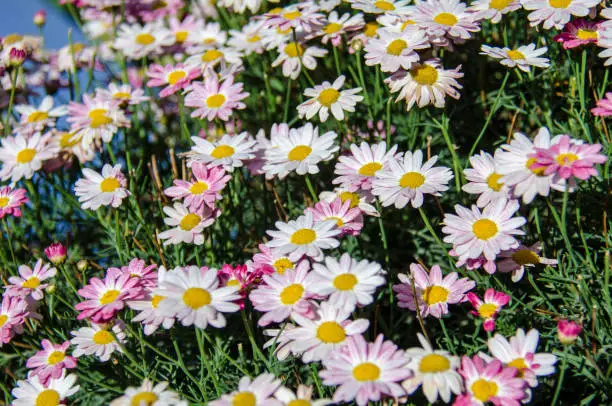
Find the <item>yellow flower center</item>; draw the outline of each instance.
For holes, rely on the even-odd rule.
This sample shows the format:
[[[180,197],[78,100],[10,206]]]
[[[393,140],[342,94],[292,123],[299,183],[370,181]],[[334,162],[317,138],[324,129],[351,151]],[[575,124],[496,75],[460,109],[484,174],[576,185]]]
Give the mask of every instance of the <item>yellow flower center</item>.
[[[540,257],[534,252],[528,249],[522,249],[517,251],[512,254],[512,259],[518,264],[522,266],[527,265],[534,265],[540,263]]]
[[[6,36],[2,39],[2,43],[6,46],[7,45],[11,45],[16,43],[22,40],[23,38],[23,36],[19,34],[13,33],[15,34],[10,34]]]
[[[226,144],[223,144],[216,147],[212,150],[210,154],[213,158],[217,159],[221,159],[225,158],[230,157],[235,153],[235,149],[231,146]]]
[[[302,161],[308,157],[311,153],[312,152],[312,148],[310,146],[306,145],[299,145],[291,149],[291,150],[288,154],[288,159],[291,161]]]
[[[113,192],[118,188],[120,187],[120,183],[117,179],[113,177],[109,177],[102,180],[100,184],[100,188],[102,192],[108,193]]]
[[[483,379],[479,379],[473,383],[471,387],[471,390],[475,398],[484,403],[485,402],[489,401],[489,399],[497,394],[498,390],[498,385],[494,382]]]
[[[422,358],[420,362],[419,367],[420,372],[425,373],[434,373],[447,371],[450,367],[450,361],[444,356],[437,354],[433,353],[427,355]]]
[[[428,287],[423,291],[422,298],[428,305],[433,305],[439,303],[445,303],[448,298],[449,292],[446,288],[436,285]]]
[[[185,42],[188,37],[189,33],[186,31],[177,31],[175,34],[175,42],[177,43],[181,43]]]
[[[423,185],[425,181],[425,177],[421,174],[417,172],[406,172],[400,179],[399,185],[403,188],[410,188],[415,189]]]
[[[299,44],[295,42],[290,42],[285,46],[284,51],[289,57],[294,58],[303,55],[304,51],[304,48]]]
[[[331,216],[327,217],[323,220],[333,220],[336,222],[336,226],[338,227],[342,227],[344,226],[344,222],[340,217],[334,216]]]
[[[370,362],[366,362],[358,365],[353,369],[353,376],[356,380],[361,382],[370,381],[376,381],[380,376],[380,368],[376,365]]]
[[[273,266],[277,273],[281,275],[288,269],[293,269],[294,265],[289,259],[285,258],[280,258],[275,261],[274,260]]]
[[[113,289],[114,290],[109,290],[105,292],[99,300],[102,305],[106,305],[111,303],[115,301],[120,294],[121,293],[119,290]]]
[[[239,286],[240,284],[240,282],[236,279],[232,279],[228,281],[227,280],[226,286]]]
[[[310,244],[316,240],[317,236],[316,232],[312,229],[307,228],[303,228],[296,231],[291,235],[290,240],[291,243],[297,245],[305,245]]]
[[[35,402],[35,406],[56,406],[60,404],[60,396],[58,392],[53,389],[45,389],[38,394]]]
[[[21,164],[26,164],[32,161],[34,158],[37,152],[35,149],[31,148],[25,148],[18,153],[16,157],[16,161]]]
[[[507,52],[507,56],[511,59],[516,61],[517,60],[521,60],[525,59],[525,55],[521,52],[517,50],[510,50],[508,51]]]
[[[53,365],[57,364],[65,359],[65,353],[61,351],[53,351],[48,357],[47,362],[49,365]]]
[[[360,201],[360,196],[356,193],[346,191],[341,193],[340,192],[339,196],[343,203],[347,201],[348,199],[351,203],[350,204],[350,208],[353,208],[358,206]]]
[[[297,11],[291,11],[283,14],[283,17],[288,20],[293,20],[301,16],[302,14],[301,12]]]
[[[588,29],[584,29],[580,28],[582,29],[578,29],[576,33],[576,37],[582,40],[597,40],[598,38],[598,32],[595,30]]]
[[[193,287],[186,290],[183,295],[183,302],[192,309],[196,310],[211,303],[212,298],[210,294],[207,290],[201,288]]]
[[[288,403],[287,406],[311,406],[311,402],[301,399],[297,399]]]
[[[152,405],[159,399],[157,395],[153,392],[140,392],[132,398],[131,405],[132,406],[150,406]]]
[[[333,284],[336,289],[344,291],[352,290],[355,285],[356,285],[358,281],[357,277],[353,274],[349,273],[344,273],[334,277]]]
[[[376,162],[371,162],[364,165],[359,169],[358,174],[363,176],[372,177],[374,176],[376,172],[383,168],[383,167],[380,163]]]
[[[95,333],[92,338],[95,344],[102,345],[106,345],[111,343],[115,340],[112,334],[105,330],[100,330]]]
[[[402,23],[401,28],[402,33],[408,27],[406,26],[411,25],[415,24],[415,22],[411,20],[406,20],[406,21]]]
[[[377,8],[382,10],[389,11],[395,10],[395,6],[390,2],[382,0],[381,0],[374,2],[374,4]]]
[[[80,142],[80,137],[77,136],[76,137],[74,133],[67,132],[63,132],[59,138],[59,141],[60,147],[66,149],[66,148],[70,148],[76,145]]]
[[[426,85],[430,86],[436,83],[438,78],[438,73],[437,69],[430,65],[423,64],[414,68],[410,72],[412,79],[420,85]]]
[[[201,60],[204,62],[208,62],[206,63],[212,62],[224,56],[224,53],[215,49],[212,49],[207,51],[202,55]]]
[[[194,213],[189,213],[183,217],[179,225],[182,230],[189,231],[199,225],[201,221],[201,217],[198,215]]]
[[[561,9],[566,9],[572,2],[572,0],[549,0],[549,5],[554,8]]]
[[[559,154],[555,159],[557,163],[561,166],[565,166],[570,165],[575,161],[579,159],[579,158],[580,157],[573,153],[562,153],[564,154]]]
[[[496,223],[488,219],[479,219],[472,225],[472,230],[476,237],[481,240],[488,240],[493,237],[498,233],[498,227]]]
[[[175,84],[180,80],[184,79],[187,75],[185,71],[179,70],[171,72],[168,76],[167,80],[170,85],[174,85]]]
[[[136,42],[140,45],[149,45],[155,42],[155,38],[152,34],[143,33],[136,36]]]
[[[376,35],[378,27],[379,27],[377,23],[375,22],[369,22],[365,25],[363,33],[368,37],[373,37]]]
[[[479,315],[483,318],[490,318],[494,316],[498,309],[497,305],[489,303],[486,303],[479,306],[478,311]]]
[[[517,377],[522,378],[524,377],[524,371],[529,368],[527,364],[525,362],[524,358],[516,358],[507,364],[507,366],[516,368],[518,370]]]
[[[0,197],[0,208],[6,207],[10,201],[11,200],[7,197]]]
[[[297,284],[292,284],[284,288],[280,295],[281,302],[285,305],[293,305],[302,298],[304,291],[303,285],[296,283]]]
[[[22,285],[22,287],[32,289],[34,289],[41,285],[41,281],[36,276],[32,276],[26,280]]]
[[[111,124],[113,120],[106,115],[108,110],[99,108],[97,109],[93,109],[89,112],[88,116],[91,120],[89,126],[92,128],[98,128],[105,125]]]
[[[154,295],[151,300],[151,304],[153,308],[158,308],[160,302],[165,299],[165,296],[159,295]]]
[[[405,40],[401,39],[396,39],[394,40],[388,44],[386,49],[388,54],[396,56],[399,56],[407,46],[407,42]]]
[[[257,35],[251,35],[253,36],[249,37],[247,41],[250,43],[252,43],[259,42],[261,39],[261,37]]]
[[[207,107],[213,109],[217,109],[224,105],[226,101],[226,99],[225,95],[218,93],[220,94],[215,94],[207,97],[206,102]]]
[[[330,108],[332,104],[336,102],[341,94],[335,89],[333,88],[328,88],[321,91],[318,97],[319,102],[324,106],[328,108]]]
[[[207,45],[215,44],[216,40],[217,39],[210,37],[202,40],[203,43]]]
[[[508,6],[513,0],[491,0],[489,4],[489,7],[493,9],[502,10]]]
[[[544,175],[545,169],[545,167],[541,167],[533,169],[530,167],[537,162],[537,158],[529,158],[526,163],[526,168],[530,170],[533,173],[538,176],[546,176]]]
[[[209,187],[207,183],[202,181],[197,181],[199,182],[194,183],[189,189],[192,194],[197,195],[201,194],[209,189]]]
[[[503,186],[503,183],[499,182],[499,179],[503,176],[494,172],[492,174],[488,176],[486,181],[488,186],[493,190],[497,192],[500,191]]]
[[[343,26],[341,24],[335,23],[330,23],[325,27],[323,31],[327,34],[332,34],[336,33],[341,30]]]
[[[254,394],[250,392],[240,392],[235,395],[232,401],[232,406],[255,406],[257,402],[256,403],[256,398]]]
[[[4,325],[7,321],[8,320],[8,316],[6,314],[2,314],[1,316],[0,314],[0,328],[4,326]]]
[[[453,26],[457,23],[458,19],[452,14],[447,12],[442,12],[444,13],[440,13],[434,17],[434,21],[439,24],[449,26]]]
[[[27,122],[32,123],[36,122],[43,121],[49,118],[49,116],[47,112],[39,111],[35,111],[28,116],[27,121]]]
[[[344,341],[346,337],[346,334],[344,329],[341,325],[334,321],[329,321],[321,323],[317,330],[317,338],[323,342],[326,343],[336,344]]]

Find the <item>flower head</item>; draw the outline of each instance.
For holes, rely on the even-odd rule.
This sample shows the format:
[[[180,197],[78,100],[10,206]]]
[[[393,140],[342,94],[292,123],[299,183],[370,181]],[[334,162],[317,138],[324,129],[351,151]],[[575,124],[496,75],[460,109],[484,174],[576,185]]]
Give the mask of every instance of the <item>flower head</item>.
[[[355,95],[363,89],[359,88],[340,90],[344,84],[345,78],[343,74],[332,83],[326,81],[319,85],[317,85],[313,88],[308,88],[304,91],[304,95],[311,98],[297,107],[300,118],[306,117],[309,121],[318,111],[319,118],[321,122],[326,122],[330,111],[335,118],[340,121],[344,119],[344,111],[354,112],[356,103],[363,100],[363,96]]]
[[[20,207],[26,203],[30,201],[26,196],[26,190],[21,188],[13,188],[9,186],[2,186],[0,189],[0,219],[4,218],[7,215],[17,217],[21,217],[21,211]]]
[[[557,336],[560,342],[565,345],[570,345],[574,343],[578,338],[582,330],[582,324],[564,319],[560,319],[557,324]]]
[[[485,331],[490,332],[494,331],[495,327],[495,319],[501,308],[508,304],[510,300],[510,296],[502,292],[499,292],[489,287],[486,291],[482,300],[473,292],[467,292],[467,298],[475,309],[470,312],[474,315],[480,317],[483,321],[483,326]]]
[[[42,259],[38,259],[33,270],[26,264],[18,266],[19,276],[12,276],[8,278],[10,283],[11,284],[7,286],[6,293],[11,296],[17,296],[26,297],[31,295],[34,300],[42,300],[43,296],[43,291],[48,285],[48,283],[42,283],[46,280],[55,276],[57,270],[48,264],[43,264]]]
[[[67,255],[67,248],[60,242],[55,242],[50,245],[44,249],[45,254],[51,263],[55,265],[59,265],[63,263],[66,259]]]
[[[128,197],[131,193],[127,189],[127,181],[125,177],[122,173],[120,164],[113,166],[109,164],[105,164],[102,169],[101,173],[96,172],[88,168],[83,168],[83,174],[85,177],[78,180],[75,185],[75,193],[81,203],[81,207],[84,209],[96,210],[102,206],[111,206],[115,208],[120,206],[124,198]]]

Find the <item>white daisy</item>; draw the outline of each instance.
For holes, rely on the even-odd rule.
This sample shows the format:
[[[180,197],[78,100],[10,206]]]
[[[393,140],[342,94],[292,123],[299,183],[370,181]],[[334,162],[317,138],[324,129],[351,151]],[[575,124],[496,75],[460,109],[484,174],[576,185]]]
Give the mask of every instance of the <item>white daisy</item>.
[[[545,68],[550,67],[550,62],[548,58],[539,57],[546,53],[548,49],[547,47],[536,49],[536,44],[531,44],[512,49],[505,47],[504,48],[492,47],[486,45],[482,45],[481,52],[482,55],[486,55],[496,59],[499,59],[501,64],[510,68],[518,67],[521,71],[530,72],[530,66]]]
[[[543,22],[544,29],[552,29],[550,28],[562,29],[565,24],[569,22],[572,16],[585,17],[589,12],[590,8],[594,7],[601,1],[597,0],[520,0],[524,9],[532,11],[528,16],[531,26],[536,26]]]
[[[76,385],[77,375],[73,374],[66,375],[64,371],[59,378],[50,378],[44,385],[37,375],[30,375],[27,380],[23,380],[17,381],[17,385],[11,392],[15,400],[10,405],[17,406],[47,406],[64,404],[67,400],[67,398],[77,393],[80,387]]]
[[[264,50],[264,45],[262,40],[261,25],[258,21],[252,21],[242,27],[240,31],[234,30],[230,30],[231,37],[228,42],[229,45],[239,52],[243,52],[247,56],[254,52],[254,53],[261,54]]]
[[[190,33],[191,44],[187,49],[188,54],[194,54],[203,52],[208,49],[216,48],[224,45],[227,39],[227,32],[222,29],[219,23],[215,22],[210,22],[204,25],[200,24],[197,28]]]
[[[352,201],[349,208],[358,207],[362,212],[370,216],[379,217],[380,215],[375,207],[371,203],[375,202],[375,197],[368,191],[360,190],[351,192],[349,189],[343,187],[334,189],[334,191],[325,191],[320,193],[319,198],[321,200],[331,204],[333,202],[339,197],[343,203],[348,200]]]
[[[91,143],[99,144],[100,140],[107,143],[111,142],[114,134],[118,132],[120,128],[130,127],[130,122],[125,115],[124,111],[120,106],[121,102],[118,100],[109,100],[101,98],[93,98],[88,95],[83,95],[83,103],[71,102],[68,106],[69,116],[67,120],[71,125],[71,132],[75,133],[78,132],[78,136],[82,138],[82,143],[84,147],[89,147]]]
[[[161,382],[155,385],[147,379],[144,379],[139,387],[128,387],[125,391],[124,395],[110,402],[110,406],[130,406],[134,405],[159,406],[186,406],[189,404],[185,401],[182,401],[178,395],[174,391],[167,390],[168,382]]]
[[[26,135],[41,131],[46,127],[55,127],[55,123],[58,118],[67,114],[68,112],[66,106],[53,107],[54,104],[52,96],[45,96],[38,107],[36,107],[29,105],[17,105],[14,109],[17,113],[21,115],[20,124],[15,129],[16,132]]]
[[[135,60],[141,59],[142,57],[155,55],[161,53],[163,47],[172,45],[175,40],[174,35],[164,26],[162,22],[151,22],[142,26],[138,24],[121,24],[118,28],[117,36],[113,44],[114,48],[121,52],[129,58]]]
[[[242,53],[232,48],[226,47],[220,47],[218,48],[214,48],[203,50],[202,52],[194,54],[185,61],[186,64],[191,66],[200,67],[203,73],[208,67],[214,67],[220,63],[224,63],[236,65],[242,65]]]
[[[81,208],[86,209],[96,210],[102,206],[120,207],[123,199],[127,197],[131,194],[127,188],[127,181],[125,177],[122,173],[120,164],[115,165],[114,167],[109,164],[105,164],[102,169],[101,173],[96,172],[88,168],[84,168],[82,172],[85,177],[78,180],[75,184],[75,193],[81,203]]]
[[[502,175],[495,171],[495,161],[491,155],[483,151],[478,155],[471,156],[469,160],[472,168],[464,170],[464,174],[469,182],[462,187],[462,190],[468,193],[479,195],[477,202],[477,207],[484,207],[490,202],[500,197],[510,198],[510,188],[501,181]]]
[[[281,401],[288,406],[325,406],[332,403],[329,399],[312,400],[312,394],[313,390],[312,386],[307,386],[300,384],[298,387],[297,392],[295,393],[287,388],[282,386],[275,392],[275,398]]]
[[[393,160],[398,146],[394,145],[387,153],[385,141],[373,146],[363,141],[359,146],[352,144],[350,146],[351,155],[341,155],[336,164],[334,174],[339,175],[331,182],[334,184],[339,184],[342,188],[355,191],[361,189],[366,190],[370,190],[375,176],[378,172],[388,167],[390,161]]]
[[[276,379],[273,374],[265,373],[258,376],[253,380],[247,376],[240,379],[237,391],[227,395],[223,395],[220,399],[208,403],[211,406],[283,406],[282,402],[273,398],[274,393],[280,388],[281,384],[280,380]]]
[[[519,0],[477,0],[470,5],[470,7],[474,12],[477,20],[487,19],[496,24],[500,22],[503,15],[522,8]]]
[[[123,330],[124,325],[118,321],[111,325],[104,325],[92,323],[90,327],[83,327],[78,330],[70,332],[74,336],[71,340],[71,343],[76,346],[72,354],[76,358],[85,355],[95,355],[100,361],[105,362],[109,360],[111,356],[115,351],[119,352],[123,352],[120,344],[126,343],[126,336]]]
[[[127,303],[130,308],[140,312],[131,321],[143,323],[145,335],[151,335],[158,329],[160,325],[165,329],[169,329],[174,325],[175,319],[164,314],[159,308],[159,303],[165,299],[163,296],[152,294],[150,291],[145,299],[129,301]],[[165,266],[160,266],[157,271],[157,287],[164,280],[167,273]]]
[[[445,46],[449,44],[451,40],[455,42],[461,42],[471,38],[471,33],[481,30],[475,18],[474,13],[469,9],[467,4],[457,0],[426,0],[415,5],[411,16],[414,21],[416,26],[426,31],[432,40],[436,45]]]
[[[338,46],[342,41],[342,36],[351,32],[360,30],[365,25],[362,13],[358,13],[352,16],[348,13],[339,16],[337,11],[333,10],[329,15],[326,22],[322,27],[320,31],[317,35],[322,35],[321,42],[326,45],[329,40],[333,46]]]
[[[262,0],[220,0],[216,3],[220,6],[230,8],[235,12],[242,14],[248,9],[254,14],[258,11],[262,3]]]
[[[345,76],[341,75],[331,85],[329,81],[324,81],[321,85],[317,85],[313,88],[308,88],[304,90],[304,95],[311,98],[297,107],[298,113],[300,118],[306,117],[309,120],[318,113],[321,122],[325,122],[329,116],[329,111],[338,120],[344,120],[344,111],[355,112],[355,106],[359,101],[363,100],[363,96],[355,95],[363,90],[359,87],[340,91],[345,82]]]
[[[213,166],[222,166],[227,171],[231,172],[237,167],[243,167],[245,159],[246,160],[255,158],[254,149],[256,142],[247,132],[243,132],[234,136],[227,134],[223,135],[219,140],[212,142],[200,137],[195,136],[191,138],[195,145],[191,149],[189,167],[193,161],[198,162]]]
[[[55,157],[57,150],[48,142],[51,138],[51,134],[47,134],[42,137],[39,132],[27,138],[23,135],[11,136],[7,136],[1,140],[2,146],[0,149],[0,160],[2,163],[2,168],[0,171],[0,178],[3,180],[11,179],[12,184],[23,178],[30,179],[36,171],[40,170],[44,161]]]
[[[396,12],[404,8],[409,4],[409,0],[349,0],[353,9],[361,10],[367,13],[373,14],[390,13]]]
[[[317,66],[317,62],[315,58],[322,58],[329,52],[325,49],[314,46],[306,46],[302,43],[291,41],[293,42],[283,43],[278,46],[279,56],[272,62],[272,67],[276,67],[282,64],[282,70],[283,76],[288,77],[294,80],[298,77],[301,71],[302,65],[309,70],[314,70]]]
[[[401,68],[408,70],[419,61],[420,57],[416,50],[427,48],[430,46],[428,41],[423,32],[415,27],[409,26],[409,28],[403,31],[394,32],[386,29],[378,29],[378,38],[371,38],[365,46],[365,63],[369,66],[380,65],[382,72],[395,72]]]
[[[173,207],[166,206],[162,209],[168,217],[164,218],[164,223],[172,228],[163,232],[158,235],[159,239],[165,240],[164,245],[172,244],[191,243],[201,246],[204,242],[203,230],[213,224],[216,218],[220,213],[219,209],[212,209],[205,205],[195,211],[191,208],[179,202],[175,202]]]

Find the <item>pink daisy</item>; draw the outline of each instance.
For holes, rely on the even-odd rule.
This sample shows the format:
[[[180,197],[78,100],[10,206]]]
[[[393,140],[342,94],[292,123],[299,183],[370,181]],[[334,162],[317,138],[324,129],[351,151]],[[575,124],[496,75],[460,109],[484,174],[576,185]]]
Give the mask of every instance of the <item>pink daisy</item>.
[[[147,83],[147,87],[156,87],[165,86],[158,95],[163,98],[171,95],[180,90],[187,88],[191,81],[200,76],[201,72],[199,68],[186,65],[182,63],[179,63],[175,65],[168,64],[164,66],[156,64],[152,64],[147,72],[147,76],[151,78]]]
[[[481,255],[476,258],[466,258],[460,259],[456,262],[455,266],[458,268],[464,267],[469,270],[472,270],[482,268],[489,274],[494,274],[497,269],[496,264],[494,260],[489,260],[483,255]],[[449,255],[454,257],[458,257],[460,255],[453,249],[449,250]]]
[[[205,73],[204,82],[194,82],[191,87],[192,91],[188,93],[185,99],[185,105],[189,107],[193,107],[197,109],[192,112],[191,116],[211,121],[215,118],[219,118],[226,122],[232,114],[232,109],[243,109],[247,106],[240,101],[244,99],[250,94],[243,91],[243,83],[238,83],[234,84],[234,76],[227,77],[222,83],[219,83],[216,73]]]
[[[22,298],[3,295],[0,311],[0,345],[9,343],[12,338],[15,334],[21,334],[23,331],[23,324],[25,323],[25,319],[29,316],[28,307],[28,303]]]
[[[510,300],[510,296],[502,292],[496,291],[490,287],[485,293],[482,301],[474,292],[467,292],[467,298],[473,306],[475,310],[471,311],[470,313],[483,319],[483,326],[485,331],[490,332],[494,331],[495,327],[495,319],[502,307],[508,304]]]
[[[132,300],[141,298],[143,294],[142,289],[139,285],[139,279],[133,277],[117,268],[109,268],[103,280],[96,277],[91,278],[88,285],[78,291],[79,295],[89,300],[78,303],[74,308],[81,312],[76,319],[80,320],[85,318],[89,318],[96,323],[107,322],[113,318],[117,312],[123,309],[126,300]]]
[[[343,202],[341,198],[336,198],[333,202],[329,203],[324,201],[321,201],[315,204],[314,208],[307,208],[305,211],[312,212],[315,222],[319,221],[334,220],[341,233],[355,236],[360,234],[363,224],[363,216],[360,209],[356,207],[351,208],[351,202],[347,200]]]
[[[280,253],[277,250],[270,248],[264,244],[259,244],[258,248],[261,251],[253,256],[253,266],[265,274],[277,273],[282,275],[286,271],[295,269],[296,263],[290,260],[288,256]]]
[[[16,188],[14,189],[9,186],[0,187],[0,220],[6,215],[17,217],[21,217],[21,211],[20,207],[26,203],[30,201],[26,196],[26,190],[21,188]]]
[[[403,350],[398,350],[397,346],[390,341],[385,341],[381,333],[373,343],[369,343],[360,335],[355,335],[348,338],[345,345],[333,351],[323,362],[325,369],[319,372],[324,385],[339,385],[334,394],[333,398],[334,402],[350,402],[355,400],[358,406],[365,406],[370,401],[378,402],[385,395],[395,399],[407,395],[399,383],[412,375],[412,371],[406,367],[408,360]]]
[[[612,116],[612,92],[607,92],[604,98],[598,100],[595,108],[591,109],[591,113],[596,116],[607,117]]]
[[[156,264],[152,264],[148,266],[145,266],[146,262],[141,259],[135,258],[130,261],[128,265],[121,268],[121,272],[128,274],[131,278],[135,278],[139,280],[139,285],[146,288],[151,288],[157,286],[157,271],[156,273],[157,266]],[[117,269],[116,267],[111,269]]]
[[[408,308],[414,312],[416,308],[415,302],[418,304],[422,318],[430,315],[439,318],[448,313],[448,304],[455,304],[467,301],[466,293],[475,287],[475,282],[467,278],[459,278],[457,272],[452,272],[443,278],[441,268],[437,265],[432,266],[429,273],[419,264],[413,263],[410,265],[411,275],[398,274],[401,283],[393,286],[393,290],[398,294],[399,308]],[[416,292],[416,302],[413,289],[413,282]]]
[[[37,301],[42,300],[43,296],[43,290],[49,285],[42,282],[56,275],[56,269],[47,264],[43,264],[42,259],[38,259],[33,270],[27,265],[20,265],[18,269],[20,276],[13,276],[8,278],[10,285],[6,285],[6,293],[11,296],[20,296],[25,298],[26,296],[31,295]]]
[[[221,286],[239,286],[240,288],[239,293],[241,297],[238,303],[243,310],[244,306],[244,302],[250,290],[261,283],[264,274],[261,269],[254,269],[251,262],[244,265],[237,265],[233,267],[228,264],[224,264],[221,269],[217,271],[217,273]]]
[[[526,246],[522,244],[515,248],[503,251],[498,255],[500,260],[497,265],[498,270],[501,272],[512,272],[512,281],[517,282],[522,278],[526,269],[531,268],[539,264],[553,266],[557,264],[557,260],[545,258],[539,255],[542,249],[541,244],[537,242],[531,246]]]
[[[66,354],[68,349],[71,344],[70,341],[66,341],[62,344],[55,344],[46,339],[41,340],[42,349],[28,359],[26,365],[28,369],[33,369],[30,373],[39,377],[43,385],[51,378],[57,379],[61,377],[64,370],[76,368],[77,364],[76,358]]]
[[[333,180],[332,183],[341,185],[342,188],[351,191],[355,191],[359,189],[368,190],[372,189],[372,182],[376,174],[380,171],[387,168],[390,160],[394,159],[397,148],[395,144],[387,153],[385,141],[378,144],[371,145],[363,141],[358,147],[355,143],[350,145],[351,154],[340,156],[336,165],[334,173],[339,176]]]
[[[203,163],[194,161],[191,166],[193,177],[191,181],[187,181],[180,179],[174,180],[174,186],[167,188],[164,192],[166,195],[171,197],[175,200],[180,199],[184,199],[183,203],[188,206],[193,210],[198,210],[203,204],[214,209],[215,202],[222,198],[220,192],[231,178],[231,176],[226,174],[225,170],[220,166],[209,168]]]
[[[319,8],[311,3],[303,2],[296,4],[290,5],[277,12],[271,12],[263,14],[264,22],[264,27],[269,28],[276,28],[281,32],[293,29],[302,29],[307,32],[311,32],[315,29],[319,28],[323,25],[324,15],[318,12]]]
[[[580,18],[569,22],[563,27],[563,32],[554,36],[554,41],[561,43],[564,49],[570,49],[591,43],[597,43],[599,36],[598,32],[601,22],[597,21],[590,21],[584,18]]]

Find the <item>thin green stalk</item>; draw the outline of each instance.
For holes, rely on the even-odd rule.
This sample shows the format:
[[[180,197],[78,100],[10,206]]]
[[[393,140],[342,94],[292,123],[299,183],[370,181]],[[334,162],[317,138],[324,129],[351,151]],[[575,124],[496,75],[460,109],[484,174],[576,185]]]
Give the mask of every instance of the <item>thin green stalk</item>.
[[[17,80],[21,67],[18,69],[14,70],[14,74],[11,77],[11,89],[7,114],[5,121],[4,130],[5,137],[10,134],[10,126],[9,128],[11,113],[12,115],[12,110],[13,106]]]
[[[13,265],[16,269],[18,265],[15,256],[12,241],[9,231],[7,218],[6,217],[3,219],[3,223],[6,234],[6,238],[8,243],[9,248],[13,264]]]
[[[241,310],[241,317],[243,321],[247,335],[251,345],[254,357],[257,356],[261,358],[267,365],[267,361],[264,355],[259,348],[255,340],[253,332],[250,324],[247,318],[245,310]],[[259,374],[259,366],[255,362],[256,373]]]
[[[451,266],[451,269],[454,268],[454,262],[448,253],[447,249],[436,233],[429,221],[422,207],[419,207],[419,212],[424,223],[427,229],[443,252],[446,253],[447,258]]]
[[[291,78],[288,78],[285,99],[284,108],[283,119],[283,123],[286,123],[288,118],[289,106],[290,98],[291,94],[292,80]]]
[[[182,137],[185,141],[185,142],[189,143],[189,131],[186,122],[185,114],[184,109],[184,95],[181,93],[179,93],[178,98],[179,115],[180,121],[181,133]]]
[[[341,71],[338,54],[337,47],[333,46],[332,47],[333,53],[337,76],[341,76]]]
[[[438,126],[442,133],[448,149],[451,154],[453,162],[453,166],[454,174],[456,189],[457,193],[461,193],[461,179],[462,174],[461,169],[461,165],[453,144],[448,133],[448,119],[444,115],[441,122],[434,118],[432,118],[433,122]]]
[[[551,404],[551,406],[555,406],[559,397],[563,384],[565,373],[567,361],[567,346],[565,346],[563,355],[562,362],[560,369],[559,377],[557,383],[554,395]]]
[[[222,393],[219,386],[218,377],[214,372],[210,363],[210,361],[204,347],[204,339],[201,330],[198,328],[196,328],[196,336],[200,353],[200,360],[204,365],[207,370],[210,378],[211,377],[216,391],[217,397],[220,397]]]
[[[374,117],[368,91],[367,92],[368,87],[366,85],[363,72],[361,56],[361,51],[357,51],[355,54],[356,57],[358,73],[361,87],[363,92],[364,98],[365,103],[367,107],[370,120],[374,123]]]
[[[78,298],[78,291],[73,282],[72,279],[69,274],[66,270],[64,264],[63,264],[59,266],[60,272],[63,276],[67,282],[71,289],[75,294]]]
[[[200,383],[189,371],[185,365],[180,349],[177,343],[173,336],[172,341],[175,352],[177,356],[177,361],[181,369],[190,380],[195,383],[203,397],[206,402],[208,402],[208,397],[205,390],[202,387]]]
[[[308,175],[306,173],[305,177],[305,181],[308,189],[314,202],[317,202],[318,200],[317,194],[316,193],[314,189],[310,179]]]
[[[222,354],[226,360],[241,372],[242,374],[250,376],[251,374],[245,369],[237,363],[237,362],[218,346],[206,332],[205,330],[201,330],[204,337],[214,348],[216,352]]]
[[[382,209],[379,201],[376,199],[376,207],[380,217],[377,218],[380,232],[381,240],[382,240],[385,257],[385,263],[387,270],[390,270],[390,259],[388,243],[385,228],[383,223],[382,214]]]

